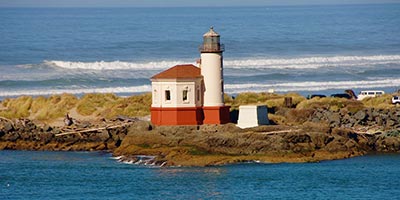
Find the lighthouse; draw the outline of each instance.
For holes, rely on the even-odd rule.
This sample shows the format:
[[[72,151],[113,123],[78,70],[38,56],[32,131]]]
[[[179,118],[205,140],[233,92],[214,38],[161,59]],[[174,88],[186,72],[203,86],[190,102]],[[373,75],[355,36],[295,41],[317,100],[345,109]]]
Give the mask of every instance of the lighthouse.
[[[224,105],[223,70],[223,58],[222,54],[224,47],[220,42],[220,35],[214,31],[212,26],[209,31],[203,35],[203,44],[200,46],[201,58],[199,67],[191,64],[186,64],[178,65],[159,73],[151,77],[152,89],[151,121],[155,125],[190,125],[213,124],[224,124],[230,122],[230,107]]]
[[[224,92],[223,69],[223,57],[224,45],[220,43],[220,36],[211,26],[210,30],[203,35],[203,43],[199,48],[201,55],[200,66],[201,70],[201,74],[203,77],[203,91],[204,93],[203,98],[203,102],[204,124],[222,124],[230,122],[229,106],[225,106],[224,101]]]

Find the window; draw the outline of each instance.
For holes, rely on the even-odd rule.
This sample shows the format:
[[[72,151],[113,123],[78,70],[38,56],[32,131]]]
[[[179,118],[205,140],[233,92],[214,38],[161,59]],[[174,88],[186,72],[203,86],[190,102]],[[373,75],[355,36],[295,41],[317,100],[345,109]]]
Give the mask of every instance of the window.
[[[171,94],[170,90],[166,90],[165,93],[165,99],[166,101],[170,101],[171,99]]]
[[[182,99],[185,103],[186,102],[188,101],[188,90],[186,89],[184,90],[183,91],[182,96],[183,94]]]

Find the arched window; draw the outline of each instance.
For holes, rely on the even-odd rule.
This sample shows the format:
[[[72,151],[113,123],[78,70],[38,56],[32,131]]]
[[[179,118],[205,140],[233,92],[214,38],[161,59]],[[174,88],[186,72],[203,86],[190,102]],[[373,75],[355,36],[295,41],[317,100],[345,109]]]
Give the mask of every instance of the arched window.
[[[188,102],[188,90],[186,89],[185,88],[182,92],[182,99],[184,102]]]
[[[169,90],[165,90],[165,99],[166,101],[170,101],[171,99],[171,91]]]

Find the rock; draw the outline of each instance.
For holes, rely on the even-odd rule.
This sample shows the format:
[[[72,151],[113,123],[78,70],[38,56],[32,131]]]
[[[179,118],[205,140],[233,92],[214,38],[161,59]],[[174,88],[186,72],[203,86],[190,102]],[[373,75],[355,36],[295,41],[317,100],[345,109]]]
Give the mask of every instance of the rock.
[[[9,133],[7,132],[11,132],[15,130],[13,124],[10,122],[5,122],[4,127],[3,128],[4,132]]]
[[[376,142],[375,144],[376,148],[377,151],[382,152],[399,152],[400,150],[400,138],[396,137],[383,137],[385,138],[380,137]]]
[[[374,119],[373,113],[374,109],[372,108],[367,108],[366,110],[367,120],[369,121],[373,121]]]
[[[345,145],[344,141],[341,140],[343,140],[339,135],[338,137],[334,137],[336,138],[330,142],[326,145],[325,149],[330,152],[343,152],[348,150],[346,146]]]
[[[97,136],[100,140],[101,141],[105,141],[109,139],[110,137],[110,136],[107,130],[105,130],[101,131],[101,132],[97,134]]]
[[[372,117],[374,117],[374,118],[379,116],[380,114],[375,108],[372,112]]]
[[[73,134],[69,134],[71,135],[68,135],[60,137],[56,137],[57,141],[60,143],[75,143],[81,140],[82,139],[79,135]]]
[[[386,127],[390,127],[389,128],[394,126],[395,125],[395,121],[394,121],[390,119],[386,121]]]
[[[316,114],[314,116],[315,119],[319,120],[323,118],[323,114],[319,112],[316,112]]]
[[[345,144],[346,148],[349,150],[353,150],[358,146],[356,142],[353,140],[348,140]]]
[[[138,121],[136,122],[132,125],[130,126],[136,127],[134,128],[140,131],[147,131],[152,130],[152,127],[150,123],[146,121]]]
[[[18,137],[20,137],[18,133],[10,132],[8,133],[7,133],[1,138],[6,141],[14,142],[20,138]]]
[[[58,134],[62,132],[60,129],[56,128],[51,131],[55,134]]]
[[[388,118],[394,120],[398,119],[397,118],[396,112],[393,110],[391,110],[388,114]]]
[[[313,117],[311,120],[311,122],[315,123],[319,123],[320,121],[320,119],[316,117]]]
[[[305,134],[291,134],[287,136],[285,136],[285,138],[287,141],[287,142],[296,144],[299,143],[310,143],[311,141],[311,137],[309,135]]]
[[[315,149],[314,146],[309,143],[299,143],[295,144],[292,148],[292,151],[296,153],[304,153],[313,151]]]
[[[333,141],[335,138],[333,136],[329,136],[324,139],[324,144],[326,145]]]
[[[42,133],[38,135],[39,139],[46,144],[50,142],[51,142],[51,141],[53,138],[53,134],[51,133]]]
[[[232,147],[236,145],[237,143],[237,139],[231,138],[222,138],[212,137],[207,140],[207,144],[211,147]]]
[[[46,124],[43,128],[43,131],[46,132],[52,131],[53,128],[50,126]]]
[[[36,129],[37,128],[35,124],[31,121],[27,121],[25,124],[25,130],[28,131],[32,131]]]
[[[383,120],[381,116],[376,116],[378,117],[375,117],[376,124],[379,126],[382,126],[383,124]]]
[[[328,119],[330,124],[332,125],[330,126],[336,126],[340,124],[341,118],[339,113],[329,113],[327,116]]]
[[[324,133],[310,133],[311,141],[315,146],[315,149],[319,149],[323,148],[326,144],[325,141],[327,140],[328,136]]]
[[[21,139],[26,140],[32,139],[31,138],[31,134],[32,136],[31,132],[21,132],[20,135]]]
[[[365,111],[361,110],[357,112],[354,116],[355,119],[360,120],[364,120],[366,118],[366,114]]]
[[[349,120],[349,124],[351,124],[351,126],[355,126],[353,125],[358,121],[353,118],[350,118]]]
[[[96,151],[106,150],[107,148],[106,144],[103,143],[101,144],[96,147],[95,148]]]

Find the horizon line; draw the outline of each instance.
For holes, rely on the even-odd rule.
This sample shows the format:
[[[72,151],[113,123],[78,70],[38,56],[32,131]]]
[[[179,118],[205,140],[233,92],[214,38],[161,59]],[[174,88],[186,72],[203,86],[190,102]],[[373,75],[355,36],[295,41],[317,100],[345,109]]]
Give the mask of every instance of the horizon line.
[[[172,6],[164,5],[156,6],[158,5],[150,6],[125,6],[121,5],[115,6],[106,5],[102,6],[46,6],[1,6],[0,4],[0,9],[3,8],[82,8],[86,9],[95,8],[121,8],[119,9],[127,8],[125,9],[134,8],[240,8],[267,7],[293,7],[316,6],[337,6],[372,5],[392,5],[390,4],[396,5],[400,4],[400,2],[369,2],[367,3],[331,3],[309,4],[276,4],[264,5],[266,4],[260,5],[249,5],[245,6],[241,5],[236,5],[222,6],[224,5],[208,6],[199,5],[185,6],[174,5]]]

